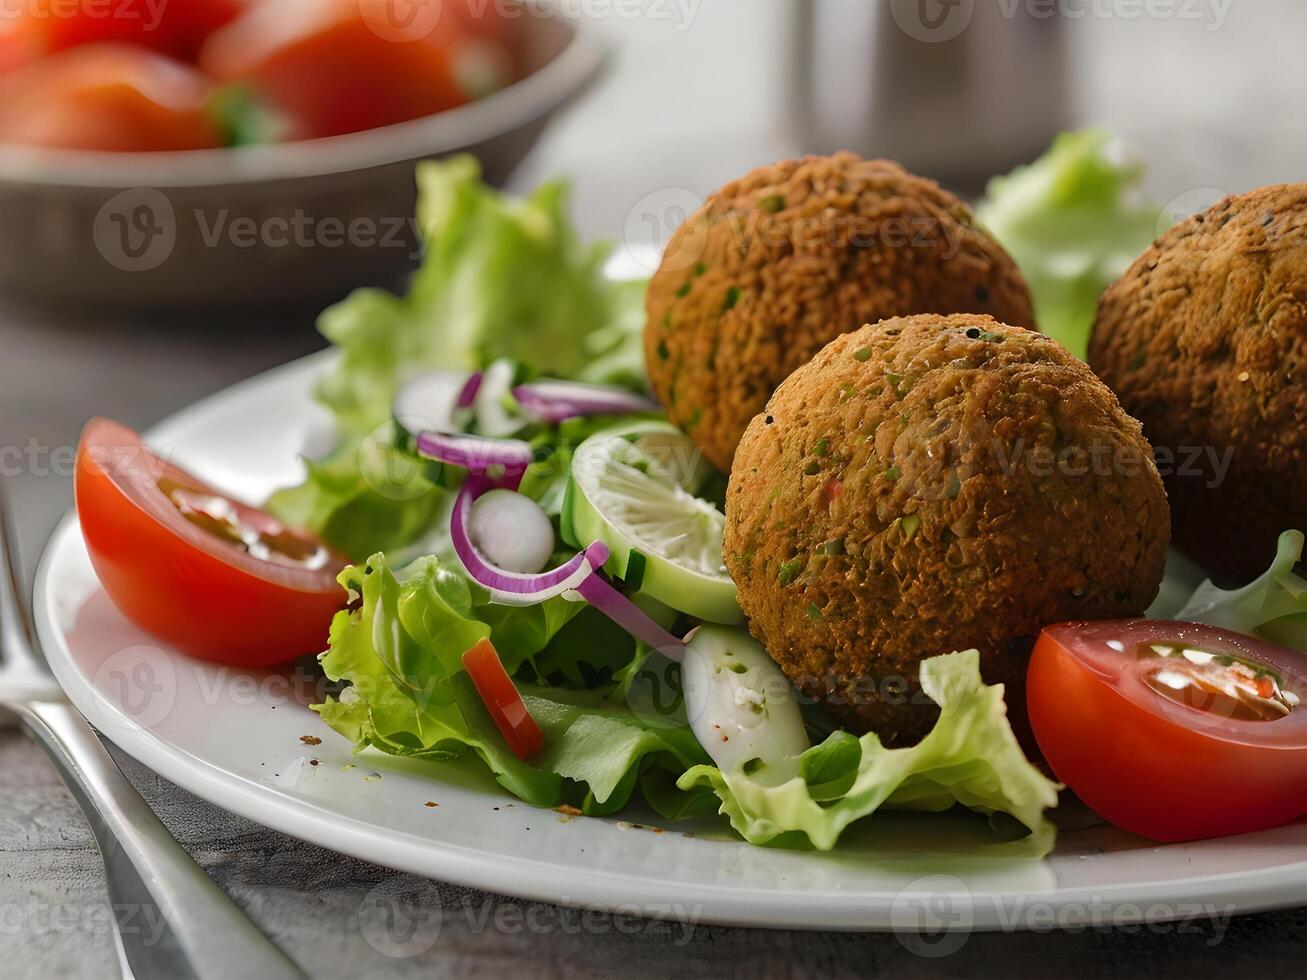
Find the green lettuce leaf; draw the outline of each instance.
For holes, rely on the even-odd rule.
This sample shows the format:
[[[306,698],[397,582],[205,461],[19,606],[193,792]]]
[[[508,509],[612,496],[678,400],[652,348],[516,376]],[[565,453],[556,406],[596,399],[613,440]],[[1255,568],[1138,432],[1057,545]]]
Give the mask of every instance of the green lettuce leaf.
[[[475,158],[462,156],[418,167],[419,221],[427,244],[423,262],[404,297],[376,289],[361,289],[322,314],[318,328],[337,349],[338,356],[318,384],[315,397],[331,411],[339,436],[338,448],[325,460],[309,462],[305,482],[274,494],[267,506],[278,518],[311,530],[355,560],[414,543],[431,525],[448,494],[422,478],[417,460],[395,447],[391,414],[394,397],[404,381],[419,371],[441,368],[478,369],[503,356],[525,362],[536,372],[570,378],[588,367],[608,380],[643,385],[629,338],[643,314],[643,283],[614,283],[603,276],[608,246],[582,246],[566,216],[567,187],[560,181],[543,185],[525,200],[508,197],[484,184]],[[598,357],[610,365],[590,365]]]
[[[1280,535],[1276,556],[1267,572],[1252,583],[1235,590],[1220,590],[1209,579],[1203,583],[1174,618],[1178,620],[1203,623],[1254,635],[1307,652],[1307,580],[1295,573],[1295,566],[1303,560],[1304,532],[1289,529]]]
[[[344,555],[358,561],[376,551],[393,552],[418,540],[435,522],[436,517],[445,512],[450,495],[429,479],[427,466],[420,459],[397,448],[393,423],[383,424],[362,438],[350,439],[323,460],[306,460],[307,476],[302,484],[276,491],[267,503],[267,509],[288,525],[307,528]]]
[[[1051,850],[1056,832],[1043,811],[1057,804],[1058,787],[1026,759],[1008,724],[1001,686],[986,686],[981,679],[976,650],[928,659],[921,664],[921,685],[926,694],[942,709],[934,729],[915,747],[886,749],[873,733],[858,737],[839,730],[797,758],[751,770],[724,771],[706,764],[685,772],[677,784],[686,791],[710,786],[735,830],[751,843],[831,849],[849,824],[883,807],[941,812],[958,804],[989,815],[1008,814],[1030,832],[1020,839],[992,844],[993,852],[1040,856]]]
[[[546,604],[533,629],[523,629],[523,618],[482,622],[476,593],[463,576],[448,569],[437,557],[425,557],[396,572],[381,554],[343,572],[339,580],[353,598],[352,608],[337,614],[331,628],[329,649],[319,659],[327,677],[346,686],[315,708],[326,723],[362,749],[370,747],[392,755],[447,759],[474,754],[509,792],[536,806],[575,805],[592,814],[610,813],[625,806],[646,780],[651,804],[679,812],[691,809],[696,797],[674,789],[675,776],[707,758],[687,727],[656,723],[607,698],[605,689],[579,691],[519,683],[523,697],[545,736],[545,750],[529,761],[518,760],[503,740],[461,664],[461,654],[485,637],[492,639],[506,664],[528,662],[564,634],[571,617]]]
[[[627,280],[613,283],[613,319],[608,325],[588,335],[585,340],[586,352],[590,360],[577,376],[578,380],[592,383],[621,385],[637,391],[647,391],[649,386],[645,358],[644,341],[646,280]]]
[[[407,295],[400,298],[376,289],[360,290],[324,313],[319,327],[340,351],[340,360],[322,382],[317,395],[346,429],[364,433],[389,418],[393,397],[405,377],[427,368],[479,369],[502,357],[528,363],[539,373],[568,377],[582,370],[598,352],[587,348],[587,338],[630,315],[630,287],[608,281],[602,271],[610,251],[607,245],[582,246],[566,216],[567,188],[563,182],[546,183],[524,200],[503,195],[482,182],[479,164],[472,156],[460,156],[445,161],[424,163],[418,167],[418,221],[426,236],[426,253]]]
[[[1142,199],[1142,166],[1121,159],[1109,134],[1094,130],[1060,135],[1042,159],[990,182],[986,199],[977,207],[977,217],[1013,255],[1031,288],[1039,329],[1084,359],[1100,296],[1157,237],[1162,209]]]

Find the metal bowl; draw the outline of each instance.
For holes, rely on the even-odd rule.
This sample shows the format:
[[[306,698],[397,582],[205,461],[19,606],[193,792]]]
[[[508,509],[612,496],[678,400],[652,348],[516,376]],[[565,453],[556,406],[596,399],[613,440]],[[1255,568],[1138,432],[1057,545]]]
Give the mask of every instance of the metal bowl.
[[[0,147],[0,292],[20,301],[63,306],[127,309],[212,308],[321,303],[338,297],[357,285],[395,282],[416,259],[414,166],[420,160],[467,151],[480,158],[488,181],[501,184],[532,147],[553,114],[579,95],[597,75],[604,61],[602,49],[570,19],[532,18],[523,79],[498,93],[464,107],[398,125],[335,138],[249,148],[162,154],[115,154]]]

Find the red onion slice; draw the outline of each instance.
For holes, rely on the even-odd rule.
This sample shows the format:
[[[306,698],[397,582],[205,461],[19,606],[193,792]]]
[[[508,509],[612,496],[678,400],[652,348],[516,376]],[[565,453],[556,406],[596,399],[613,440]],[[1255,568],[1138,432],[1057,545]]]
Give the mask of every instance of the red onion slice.
[[[484,375],[482,372],[475,372],[470,375],[460,391],[456,401],[457,409],[471,409],[475,402],[476,397],[480,389]]]
[[[548,379],[544,379],[517,386],[513,390],[513,395],[525,411],[545,422],[556,423],[582,416],[631,414],[657,411],[658,407],[653,401],[622,388]]]
[[[470,577],[489,593],[492,601],[504,605],[531,606],[574,591],[637,639],[653,647],[673,659],[679,660],[685,644],[656,623],[602,576],[601,569],[610,556],[610,549],[602,542],[594,542],[568,562],[552,570],[533,575],[506,571],[490,563],[473,543],[469,528],[473,504],[483,494],[496,487],[495,482],[481,475],[473,475],[465,482],[455,503],[451,519],[451,537],[454,550]]]
[[[579,584],[576,590],[588,603],[611,619],[633,637],[678,662],[683,658],[684,642],[665,630],[600,574],[596,573]]]
[[[465,469],[476,476],[485,476],[492,467],[502,468],[504,477],[497,485],[517,485],[522,474],[535,459],[531,445],[520,440],[506,439],[492,439],[484,437],[429,431],[420,433],[417,438],[417,452],[428,458]]]
[[[472,506],[478,497],[495,487],[495,483],[483,476],[472,476],[464,484],[456,500],[451,519],[451,534],[454,550],[470,576],[477,584],[489,591],[494,602],[517,606],[535,605],[569,591],[575,591],[607,561],[610,555],[608,547],[598,541],[563,565],[540,574],[526,574],[506,571],[489,563],[472,542],[469,528]]]

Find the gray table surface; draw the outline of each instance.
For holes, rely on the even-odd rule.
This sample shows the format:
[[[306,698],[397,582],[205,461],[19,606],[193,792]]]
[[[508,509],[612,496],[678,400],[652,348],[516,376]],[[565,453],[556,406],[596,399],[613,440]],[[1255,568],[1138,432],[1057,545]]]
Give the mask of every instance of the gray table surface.
[[[1228,923],[1065,934],[975,935],[947,958],[922,956],[892,935],[862,936],[663,925],[572,913],[441,885],[357,861],[260,827],[192,796],[121,755],[127,773],[178,839],[248,914],[314,976],[744,976],[1249,977],[1302,976],[1307,910],[1236,918]],[[624,61],[589,103],[561,121],[518,176],[522,185],[559,171],[575,176],[577,217],[586,235],[621,235],[624,217],[660,188],[690,188],[702,193],[728,177],[792,150],[774,125],[770,89],[784,29],[776,1],[692,5],[692,21],[642,24],[613,17],[598,25],[618,42]],[[72,502],[66,463],[82,424],[95,413],[143,427],[208,393],[321,346],[308,312],[225,319],[198,316],[149,321],[52,314],[0,306],[0,461],[13,470],[23,549],[30,567],[55,520]],[[37,749],[12,729],[0,729],[0,976],[108,976],[115,969],[101,873],[93,841],[73,801]],[[1307,13],[1279,0],[1239,6],[1221,32],[1178,40],[1172,25],[1091,19],[1080,54],[1084,112],[1156,147],[1173,146],[1172,133],[1143,116],[1135,94],[1146,81],[1118,69],[1171,73],[1187,54],[1221,70],[1198,73],[1160,111],[1173,122],[1227,113],[1255,96],[1234,54],[1253,59],[1275,93],[1297,93],[1289,73]],[[1231,189],[1290,177],[1303,157],[1288,144],[1291,117],[1280,113],[1258,152],[1242,154],[1186,125],[1185,152],[1155,174],[1155,190],[1166,195],[1201,186]],[[378,893],[415,910],[436,940],[418,956],[389,958],[371,943],[359,913]],[[732,55],[727,61],[711,56],[725,45]]]

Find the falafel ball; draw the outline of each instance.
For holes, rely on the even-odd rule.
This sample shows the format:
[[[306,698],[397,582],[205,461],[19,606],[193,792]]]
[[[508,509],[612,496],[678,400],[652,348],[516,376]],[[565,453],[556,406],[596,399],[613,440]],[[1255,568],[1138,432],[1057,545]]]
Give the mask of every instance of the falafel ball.
[[[969,207],[933,182],[913,175],[894,163],[844,152],[828,157],[808,157],[761,168],[723,187],[674,233],[647,293],[645,347],[650,380],[670,419],[686,430],[714,465],[727,472],[742,432],[781,382],[835,336],[895,314],[981,312],[1020,326],[1036,326],[1029,291],[1015,263],[993,237],[976,225]]]
[[[1162,578],[1169,527],[1168,505],[1147,441],[1107,387],[1081,362],[1050,338],[985,317],[924,315],[886,320],[836,339],[785,381],[748,428],[735,455],[726,502],[725,559],[752,631],[799,690],[820,702],[852,732],[875,731],[889,746],[915,743],[930,729],[938,712],[917,686],[921,659],[977,647],[986,681],[1008,684],[1007,703],[1021,734],[1028,639],[1049,622],[1137,616],[1155,599]]]
[[[1227,199],[1165,233],[1102,298],[1089,352],[1090,364],[1143,426],[1158,455],[1173,512],[1175,543],[1223,586],[1247,582],[1264,572],[1275,552],[1277,535],[1289,528],[1307,529],[1307,184],[1269,187]]]

